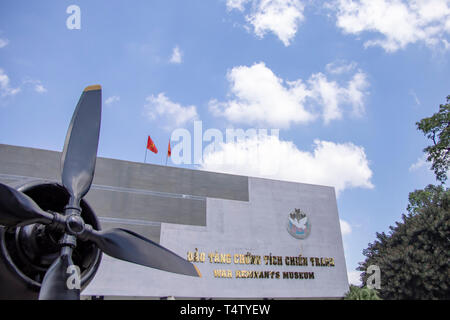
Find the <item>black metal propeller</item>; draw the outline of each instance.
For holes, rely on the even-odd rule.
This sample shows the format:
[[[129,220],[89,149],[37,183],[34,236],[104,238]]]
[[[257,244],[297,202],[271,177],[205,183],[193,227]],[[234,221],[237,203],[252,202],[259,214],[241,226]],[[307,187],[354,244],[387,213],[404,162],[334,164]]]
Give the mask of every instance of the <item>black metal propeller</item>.
[[[103,252],[113,257],[145,266],[171,272],[192,276],[202,276],[194,265],[167,249],[148,239],[128,230],[122,229],[114,229],[106,231],[96,231],[89,224],[85,224],[81,216],[80,202],[90,189],[94,174],[100,129],[101,115],[101,89],[99,85],[87,87],[83,92],[77,105],[68,130],[62,155],[62,181],[63,185],[69,193],[70,198],[63,214],[43,211],[32,199],[23,193],[8,186],[0,183],[0,225],[9,226],[20,226],[35,223],[46,224],[50,228],[62,231],[63,235],[59,242],[61,246],[61,251],[59,256],[48,269],[41,284],[39,299],[64,299],[71,300],[80,298],[79,276],[72,260],[72,253],[78,241],[91,241]]]
[[[81,217],[81,209],[80,204],[81,198],[85,196],[89,190],[93,179],[95,167],[99,136],[101,119],[101,87],[97,85],[86,87],[79,100],[68,128],[61,160],[61,165],[62,169],[61,176],[63,185],[70,194],[69,202],[64,209],[64,215],[68,217],[72,220],[80,222],[78,227],[82,228],[84,224]],[[66,224],[69,230],[65,230],[64,235],[60,241],[62,247],[60,258],[55,261],[47,271],[42,283],[39,299],[53,299],[55,291],[52,289],[59,283],[66,283],[70,273],[61,272],[63,268],[73,264],[71,260],[73,250],[76,246],[76,234],[82,230],[76,230],[74,234],[70,228],[70,224]],[[71,289],[63,285],[60,293],[68,292],[64,297],[79,299],[79,288]],[[63,256],[67,258],[62,259]]]
[[[38,223],[47,224],[52,221],[53,217],[50,213],[44,211],[29,197],[23,193],[8,186],[0,183],[0,225],[8,226],[19,226],[27,224]]]
[[[80,289],[81,281],[79,271],[74,264],[72,258],[72,248],[68,246],[63,246],[60,255],[52,264],[47,271],[43,280],[39,296],[39,300],[80,300]],[[72,276],[74,284],[70,281]]]

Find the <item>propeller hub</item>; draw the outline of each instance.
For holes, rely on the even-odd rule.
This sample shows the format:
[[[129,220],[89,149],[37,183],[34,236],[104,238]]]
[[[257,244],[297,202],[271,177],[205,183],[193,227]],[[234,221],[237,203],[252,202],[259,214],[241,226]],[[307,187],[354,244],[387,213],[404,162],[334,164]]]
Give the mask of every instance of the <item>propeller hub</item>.
[[[85,225],[84,221],[80,215],[78,214],[73,214],[69,216],[68,215],[66,222],[67,231],[73,235],[77,235],[82,234],[85,229]]]

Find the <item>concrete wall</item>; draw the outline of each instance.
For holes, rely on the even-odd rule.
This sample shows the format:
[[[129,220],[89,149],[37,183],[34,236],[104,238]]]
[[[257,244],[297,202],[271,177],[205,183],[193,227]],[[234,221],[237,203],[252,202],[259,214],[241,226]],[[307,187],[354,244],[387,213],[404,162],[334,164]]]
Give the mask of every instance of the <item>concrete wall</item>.
[[[96,169],[92,187],[85,199],[92,207],[99,218],[103,229],[118,227],[126,228],[139,233],[159,243],[161,222],[206,226],[206,197],[212,197],[248,201],[248,177],[228,175],[170,167],[130,162],[98,157],[96,164]],[[12,185],[16,185],[34,180],[47,180],[60,182],[60,152],[0,144],[0,182]]]
[[[195,262],[202,274],[202,279],[164,272],[117,260],[104,255],[99,271],[92,282],[84,291],[83,295],[129,296],[157,297],[162,296],[190,297],[259,298],[267,297],[326,298],[342,297],[349,288],[334,188],[328,187],[230,175],[98,158],[93,188],[86,198],[99,217],[104,228],[120,226],[142,234],[159,243],[183,257],[187,257],[187,252],[197,251],[206,253],[206,262]],[[34,149],[0,145],[0,182],[13,183],[30,177],[59,180],[59,153]],[[309,262],[308,266],[265,265],[263,257],[269,254],[283,258],[293,256],[333,258],[335,267],[318,267]],[[308,213],[312,227],[309,237],[302,240],[293,238],[286,230],[288,214],[296,207]],[[262,258],[262,264],[248,265],[209,262],[208,254],[245,254],[249,252]],[[265,271],[279,272],[281,279],[242,279],[235,276],[238,270]],[[314,279],[283,279],[283,272],[314,273]],[[230,270],[231,278],[215,277],[214,270]]]

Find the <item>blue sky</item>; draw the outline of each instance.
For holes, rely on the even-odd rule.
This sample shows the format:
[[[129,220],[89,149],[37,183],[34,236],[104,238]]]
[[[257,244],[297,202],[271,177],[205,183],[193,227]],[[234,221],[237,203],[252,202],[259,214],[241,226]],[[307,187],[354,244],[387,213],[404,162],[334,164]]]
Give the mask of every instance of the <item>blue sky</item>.
[[[98,83],[103,86],[103,109],[99,156],[140,162],[144,161],[146,138],[149,133],[161,152],[147,155],[147,163],[164,164],[168,140],[176,128],[186,128],[193,136],[194,120],[202,121],[203,130],[216,129],[225,134],[227,128],[258,129],[279,129],[279,136],[259,142],[260,167],[238,162],[230,158],[253,151],[255,147],[251,140],[222,143],[215,150],[203,155],[203,163],[199,165],[169,161],[169,165],[336,186],[338,209],[345,231],[343,236],[348,270],[353,278],[357,263],[363,260],[362,251],[375,237],[375,232],[386,231],[405,211],[409,192],[436,181],[422,157],[422,149],[429,143],[416,129],[415,122],[434,113],[450,92],[450,0],[308,1],[303,0],[133,1],[16,1],[1,1],[0,8],[0,143],[62,151],[67,127],[80,94],[85,86]],[[80,7],[80,29],[68,29],[66,21],[72,15],[65,11],[71,4]],[[277,170],[267,175],[262,169],[275,166]],[[225,162],[217,162],[218,157],[225,157]]]

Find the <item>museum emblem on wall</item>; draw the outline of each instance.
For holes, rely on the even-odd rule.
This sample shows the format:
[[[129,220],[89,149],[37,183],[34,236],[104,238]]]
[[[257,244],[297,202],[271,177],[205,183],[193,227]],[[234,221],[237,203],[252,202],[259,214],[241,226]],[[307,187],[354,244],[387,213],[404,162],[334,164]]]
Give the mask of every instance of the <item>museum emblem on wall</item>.
[[[294,209],[288,216],[287,231],[288,229],[289,234],[298,239],[305,239],[310,234],[311,228],[311,223],[309,218],[306,213],[299,209]]]

